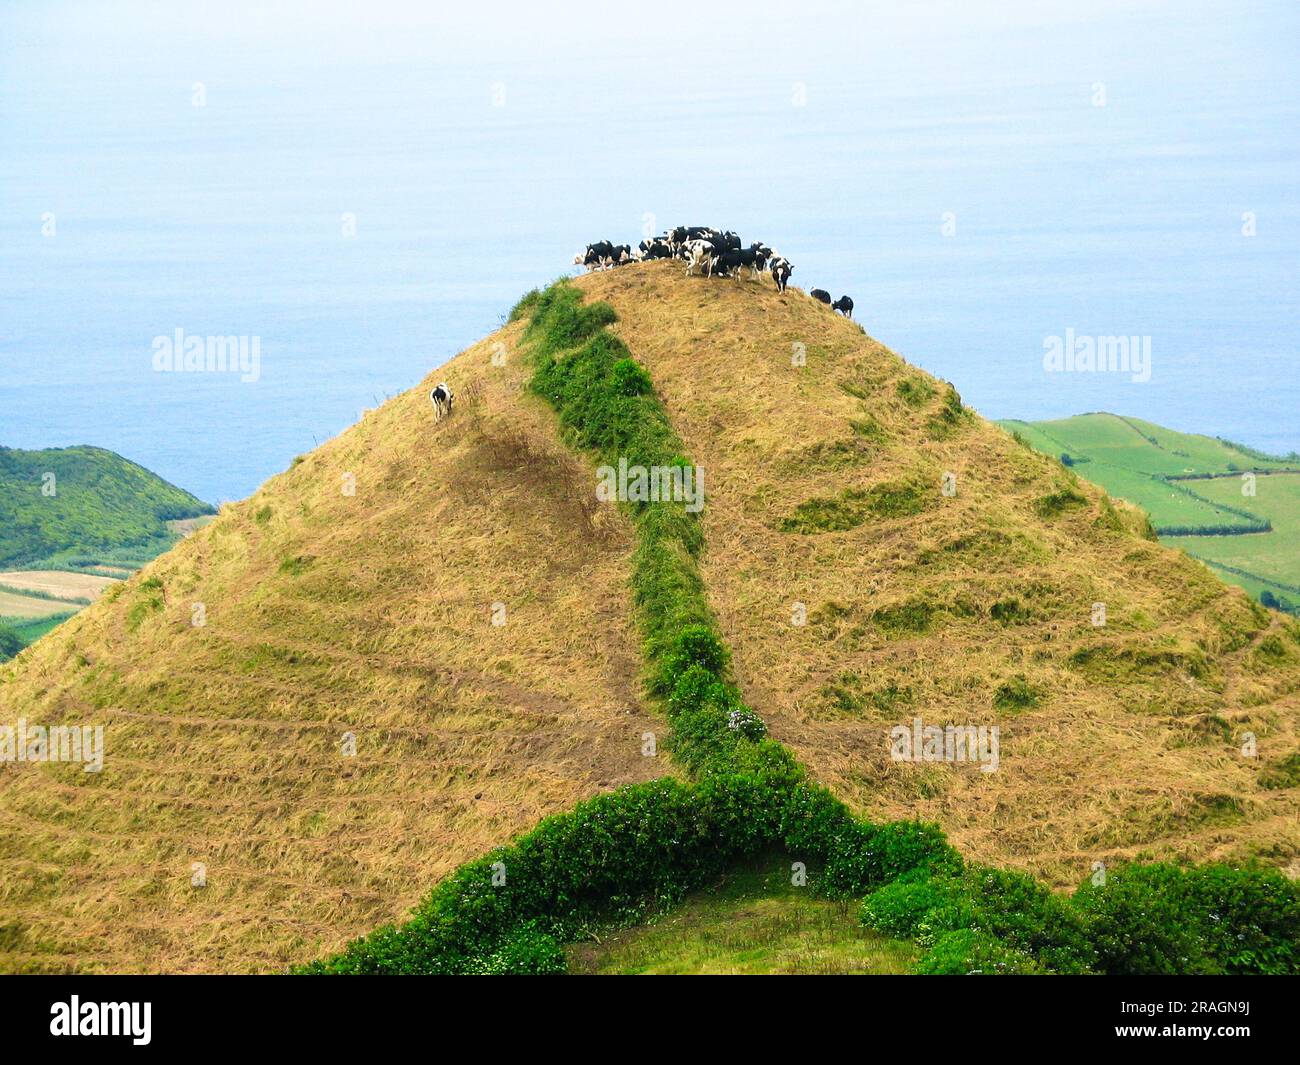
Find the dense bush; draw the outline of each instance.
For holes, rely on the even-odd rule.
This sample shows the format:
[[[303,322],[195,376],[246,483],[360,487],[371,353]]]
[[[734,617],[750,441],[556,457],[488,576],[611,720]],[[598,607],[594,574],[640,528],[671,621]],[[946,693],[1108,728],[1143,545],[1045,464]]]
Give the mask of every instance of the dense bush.
[[[1098,953],[1098,969],[1110,974],[1285,974],[1300,974],[1300,886],[1271,870],[1210,865],[1183,870],[1164,863],[1126,866],[1109,873],[1103,886],[1084,883],[1073,900],[1087,924],[1088,934]]]
[[[6,661],[17,655],[25,645],[20,635],[5,623],[0,622],[0,662]]]

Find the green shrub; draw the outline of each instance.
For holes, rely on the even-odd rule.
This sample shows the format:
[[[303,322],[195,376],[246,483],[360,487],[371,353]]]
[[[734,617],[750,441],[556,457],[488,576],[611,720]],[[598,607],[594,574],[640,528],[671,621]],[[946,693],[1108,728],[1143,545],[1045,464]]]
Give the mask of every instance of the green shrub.
[[[865,925],[888,936],[906,939],[921,939],[928,929],[925,923],[930,914],[952,905],[959,896],[952,881],[934,878],[910,879],[905,876],[868,895],[862,905],[861,920]]]
[[[612,369],[613,387],[619,394],[630,397],[647,395],[653,392],[653,384],[647,372],[630,358],[623,358],[614,363]]]
[[[481,960],[474,960],[467,965],[469,972],[480,975],[554,975],[567,973],[567,963],[563,949],[553,937],[539,930],[534,923],[529,923],[509,934],[494,952]]]
[[[698,667],[717,677],[723,676],[728,665],[729,655],[720,638],[710,627],[702,624],[693,624],[685,627],[678,632],[673,642],[664,655],[663,671],[666,678],[675,679],[694,667]]]
[[[24,642],[17,632],[7,624],[0,622],[0,662],[7,661],[17,655],[25,646]]]
[[[1007,946],[995,937],[967,927],[942,934],[913,970],[920,975],[1035,975],[1043,971],[1031,955]]]
[[[1164,863],[1125,866],[1110,872],[1102,886],[1086,882],[1073,897],[1098,954],[1098,969],[1109,974],[1300,974],[1300,887],[1275,871],[1214,865],[1182,870]]]

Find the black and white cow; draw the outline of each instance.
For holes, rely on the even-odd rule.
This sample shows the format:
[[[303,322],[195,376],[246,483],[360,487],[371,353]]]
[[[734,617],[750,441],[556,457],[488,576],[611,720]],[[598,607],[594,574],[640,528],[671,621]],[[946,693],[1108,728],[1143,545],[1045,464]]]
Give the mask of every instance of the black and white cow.
[[[740,269],[743,264],[743,252],[735,249],[728,249],[721,252],[715,252],[712,258],[709,272],[710,276],[734,276],[736,280],[740,280]]]
[[[716,252],[713,245],[706,239],[688,240],[683,246],[684,256],[688,263],[686,274],[688,276],[700,269],[707,275],[710,271]]]
[[[818,288],[814,288],[808,293],[812,298],[820,302],[829,306],[832,302],[832,298],[828,292]]]
[[[785,257],[776,256],[769,262],[769,269],[777,288],[778,292],[786,292],[789,278],[793,271],[793,267]]]
[[[443,417],[450,415],[454,400],[454,395],[446,382],[440,382],[431,390],[430,398],[434,408],[434,422],[440,421]]]
[[[617,255],[617,250],[611,242],[606,240],[587,245],[586,250],[575,255],[574,264],[585,266],[588,271],[605,268],[613,264]]]
[[[845,317],[851,319],[854,305],[853,301],[848,295],[842,295],[840,299],[831,304],[833,310],[843,313]]]
[[[652,240],[642,241],[639,248],[641,261],[649,261],[673,257],[673,251],[667,240],[661,238]]]

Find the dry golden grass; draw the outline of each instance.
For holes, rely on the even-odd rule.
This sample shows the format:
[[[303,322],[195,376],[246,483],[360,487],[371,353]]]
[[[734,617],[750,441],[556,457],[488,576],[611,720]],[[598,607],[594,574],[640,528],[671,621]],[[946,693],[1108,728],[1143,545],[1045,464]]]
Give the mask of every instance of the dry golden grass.
[[[0,571],[0,585],[16,589],[29,590],[64,598],[96,598],[104,591],[118,582],[111,577],[88,573],[51,570]]]
[[[1143,855],[1204,859],[1253,857],[1300,873],[1300,803],[1294,790],[1265,790],[1256,781],[1264,767],[1297,749],[1300,716],[1300,650],[1295,623],[1261,610],[1188,557],[1137,536],[1140,515],[1107,507],[1102,494],[975,415],[943,419],[944,387],[794,288],[780,296],[770,284],[684,278],[677,264],[659,263],[586,276],[578,281],[590,298],[609,300],[621,319],[614,328],[650,372],[692,457],[706,469],[708,554],[703,575],[733,651],[740,685],[778,737],[849,804],[875,818],[919,817],[940,822],[963,853],[991,862],[1030,869],[1058,884],[1079,882],[1096,862]],[[987,775],[972,765],[904,764],[889,760],[887,730],[916,716],[927,724],[1000,725],[1001,770]],[[801,503],[899,485],[919,513],[866,517],[855,529],[807,534],[780,530]],[[1017,710],[995,707],[995,691],[1018,677],[1039,693],[1037,706]],[[931,611],[925,632],[900,631],[889,623],[898,607]],[[1042,500],[1066,489],[1082,501],[1044,517]],[[900,381],[929,383],[932,395],[911,402],[899,391]],[[1094,629],[1089,618],[1094,601],[1107,604],[1108,625]],[[957,496],[945,499],[939,488],[945,472],[957,474]],[[1241,757],[1246,732],[1257,735],[1259,759]],[[808,624],[792,625],[795,603],[807,604]],[[795,344],[806,346],[806,367],[791,366]]]
[[[666,760],[641,757],[642,732],[659,726],[642,705],[627,578],[631,528],[610,508],[596,509],[592,474],[556,442],[551,412],[521,389],[526,373],[513,353],[505,368],[490,365],[491,343],[515,345],[517,326],[479,344],[266,484],[0,670],[0,721],[105,725],[106,767],[97,775],[66,765],[0,765],[0,971],[269,971],[313,959],[404,913],[447,871],[594,793],[668,772]],[[462,397],[454,417],[433,426],[427,389],[445,377]],[[207,887],[190,886],[195,862],[206,865]],[[492,625],[492,603],[505,604],[506,624]],[[355,734],[356,756],[342,754],[348,732]],[[192,625],[196,602],[206,611],[206,625]]]

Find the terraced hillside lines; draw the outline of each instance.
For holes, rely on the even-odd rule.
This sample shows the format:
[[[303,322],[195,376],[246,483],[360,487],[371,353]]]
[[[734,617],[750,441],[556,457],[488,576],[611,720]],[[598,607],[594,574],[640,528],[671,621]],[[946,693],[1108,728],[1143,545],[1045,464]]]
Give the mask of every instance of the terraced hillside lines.
[[[650,374],[689,453],[706,470],[704,576],[746,699],[816,777],[874,822],[916,817],[939,822],[966,857],[1031,870],[1058,884],[1076,884],[1096,862],[1146,856],[1261,860],[1300,872],[1300,800],[1293,789],[1262,788],[1259,775],[1300,746],[1300,629],[1223,585],[1199,563],[1144,538],[1145,519],[960,406],[956,394],[795,290],[779,296],[768,284],[683,279],[669,263],[593,274],[576,280],[589,300],[608,300],[619,317],[612,327]],[[1001,727],[1001,768],[988,774],[971,764],[893,762],[887,731],[918,716],[927,724]],[[1259,737],[1260,759],[1242,759],[1238,748],[1247,731]],[[1093,603],[1106,604],[1106,626],[1092,626]],[[948,473],[955,475],[956,495],[940,491]]]
[[[632,533],[614,508],[596,507],[590,471],[558,444],[551,412],[524,391],[522,367],[489,363],[497,338],[513,349],[519,326],[484,341],[299,462],[0,670],[0,720],[105,725],[105,767],[98,775],[71,765],[0,765],[0,970],[275,971],[314,958],[405,912],[449,870],[590,795],[672,772],[665,759],[641,756],[642,733],[657,726],[642,704],[627,575]],[[449,379],[462,398],[453,417],[433,427],[426,395],[434,380]],[[355,756],[343,753],[348,733],[355,737]],[[198,862],[207,886],[191,886]],[[192,624],[200,602],[206,624]]]

